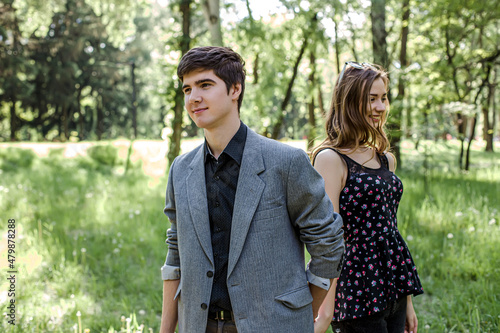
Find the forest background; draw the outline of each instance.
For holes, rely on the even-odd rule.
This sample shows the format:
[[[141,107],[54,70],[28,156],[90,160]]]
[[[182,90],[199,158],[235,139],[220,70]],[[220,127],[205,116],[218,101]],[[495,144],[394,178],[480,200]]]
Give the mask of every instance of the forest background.
[[[308,149],[323,136],[323,116],[328,110],[332,87],[346,60],[381,64],[389,71],[391,108],[388,125],[393,149],[400,162],[398,167],[407,189],[399,216],[400,229],[417,255],[426,294],[414,301],[421,314],[421,330],[436,332],[498,332],[500,317],[499,287],[491,282],[500,280],[499,230],[500,190],[498,95],[500,10],[495,2],[464,0],[437,1],[396,0],[350,1],[156,0],[131,1],[127,0],[3,0],[0,4],[0,138],[1,204],[3,221],[0,266],[6,269],[12,254],[18,258],[9,264],[19,267],[16,326],[8,324],[8,308],[1,327],[12,332],[77,331],[87,328],[93,332],[158,329],[161,306],[161,285],[156,274],[166,250],[162,245],[167,224],[160,212],[168,164],[195,139],[203,136],[183,110],[183,97],[175,72],[180,56],[196,45],[225,45],[240,53],[246,61],[247,75],[245,98],[241,112],[242,120],[257,132]],[[160,174],[144,175],[145,160],[132,157],[141,146],[148,153],[146,139],[163,145],[155,154],[164,162]],[[41,157],[19,147],[28,142],[62,143]],[[16,218],[17,250],[8,246],[7,219]],[[68,146],[88,143],[93,146],[73,159],[65,158]],[[8,286],[5,280],[0,291],[0,304],[9,305]]]

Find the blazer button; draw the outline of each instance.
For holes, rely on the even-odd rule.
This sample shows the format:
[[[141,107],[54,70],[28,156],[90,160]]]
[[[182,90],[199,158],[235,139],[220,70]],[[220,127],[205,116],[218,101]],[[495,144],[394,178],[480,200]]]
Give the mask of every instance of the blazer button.
[[[212,271],[208,271],[207,273],[207,277],[211,278],[212,276],[213,278],[213,274],[214,275]]]
[[[207,309],[207,304],[206,303],[202,303],[201,306],[202,309],[205,310]]]

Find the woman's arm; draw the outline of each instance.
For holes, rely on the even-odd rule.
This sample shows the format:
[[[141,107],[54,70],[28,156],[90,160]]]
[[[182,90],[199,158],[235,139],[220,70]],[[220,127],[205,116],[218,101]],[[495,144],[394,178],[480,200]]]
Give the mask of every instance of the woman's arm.
[[[347,168],[342,158],[334,151],[330,149],[326,149],[318,153],[314,165],[314,167],[323,178],[325,182],[325,189],[327,194],[332,202],[335,211],[339,213],[339,199],[340,193],[345,184],[345,180],[347,176]],[[337,278],[335,279],[330,288],[319,310],[317,319],[315,317],[315,333],[324,333],[328,328],[333,317],[336,287]]]

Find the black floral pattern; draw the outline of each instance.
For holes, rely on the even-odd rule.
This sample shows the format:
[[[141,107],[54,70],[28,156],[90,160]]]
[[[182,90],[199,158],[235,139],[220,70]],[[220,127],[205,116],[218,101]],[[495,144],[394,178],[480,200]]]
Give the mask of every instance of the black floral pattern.
[[[345,258],[341,275],[337,283],[334,317],[335,321],[364,317],[384,310],[390,302],[410,294],[416,295],[424,293],[421,285],[413,259],[397,227],[397,210],[403,191],[402,181],[388,169],[388,163],[386,155],[378,155],[382,166],[378,169],[373,169],[362,166],[347,156],[339,153],[346,163],[348,168],[348,176],[345,187],[341,191],[339,201],[340,214],[343,218],[346,247]]]

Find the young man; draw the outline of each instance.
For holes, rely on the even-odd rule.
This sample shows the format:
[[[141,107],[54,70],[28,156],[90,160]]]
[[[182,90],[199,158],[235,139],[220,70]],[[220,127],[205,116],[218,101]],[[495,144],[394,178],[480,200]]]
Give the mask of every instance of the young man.
[[[244,63],[240,56],[229,48],[217,47],[200,47],[191,50],[183,56],[177,70],[185,97],[185,108],[197,126],[204,129],[205,143],[192,151],[176,158],[170,169],[164,211],[172,224],[167,233],[168,253],[162,272],[164,283],[161,333],[174,332],[178,320],[180,332],[196,333],[201,332],[295,332],[306,333],[314,331],[314,319],[333,279],[339,276],[344,249],[342,223],[325,192],[322,178],[312,167],[307,156],[303,151],[263,137],[257,134],[240,121],[239,112],[244,92],[245,76]],[[304,261],[304,243],[311,255],[307,272]]]

